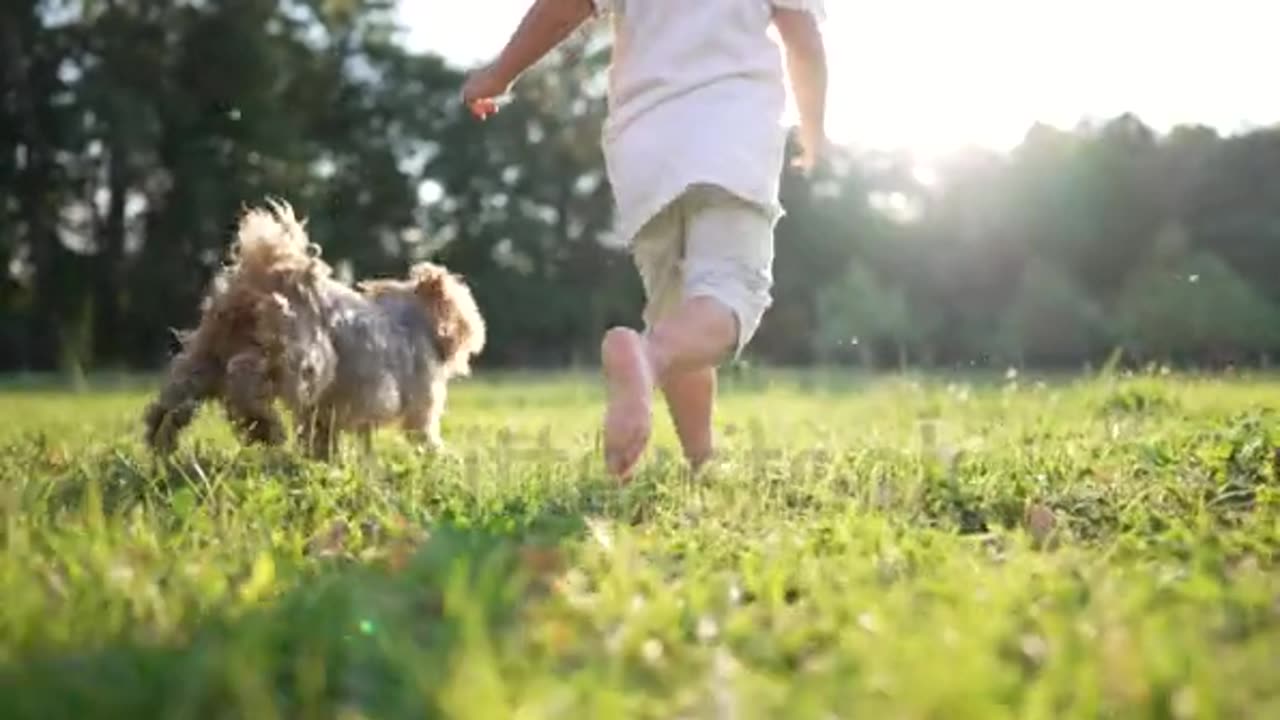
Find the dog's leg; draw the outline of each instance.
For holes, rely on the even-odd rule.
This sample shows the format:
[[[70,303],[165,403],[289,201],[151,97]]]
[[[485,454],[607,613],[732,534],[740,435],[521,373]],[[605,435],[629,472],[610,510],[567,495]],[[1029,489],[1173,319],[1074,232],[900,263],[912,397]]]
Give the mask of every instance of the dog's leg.
[[[295,408],[292,414],[294,421],[294,439],[301,452],[307,455],[312,455],[312,445],[315,434],[315,428],[316,418],[319,411],[313,407],[306,407],[302,408]]]
[[[309,457],[316,461],[327,462],[331,460],[337,448],[336,417],[336,409],[328,405],[322,405],[300,414],[298,433],[300,442]]]
[[[370,424],[360,425],[357,431],[360,449],[360,464],[363,470],[366,474],[373,475],[377,470],[377,463],[373,445],[373,436],[374,426]]]
[[[424,403],[406,415],[404,426],[406,435],[416,444],[430,451],[442,451],[444,447],[441,429],[441,424],[446,405],[447,393],[447,381],[437,380],[432,383]]]
[[[168,454],[175,448],[181,431],[191,423],[201,403],[216,394],[221,377],[217,364],[206,357],[197,357],[183,353],[174,359],[166,382],[156,398],[146,409],[144,419],[146,444],[157,453]]]
[[[426,424],[426,443],[432,450],[442,450],[444,446],[441,429],[442,420],[445,411],[447,396],[447,382],[443,380],[437,380],[431,384],[427,407]]]
[[[258,351],[245,351],[233,357],[227,364],[226,373],[227,379],[225,399],[228,414],[246,442],[273,445],[281,444],[285,439],[284,427],[280,417],[272,405],[273,390],[267,375],[267,361]]]

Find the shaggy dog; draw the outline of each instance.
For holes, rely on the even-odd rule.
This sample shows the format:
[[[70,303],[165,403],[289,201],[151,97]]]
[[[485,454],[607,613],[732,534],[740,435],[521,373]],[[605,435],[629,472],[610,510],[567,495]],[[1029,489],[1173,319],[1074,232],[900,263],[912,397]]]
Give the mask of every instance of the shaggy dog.
[[[470,373],[470,359],[485,347],[485,323],[465,282],[439,265],[425,262],[411,267],[407,280],[370,280],[353,289],[335,279],[288,203],[272,201],[267,208],[250,209],[241,216],[230,263],[215,279],[196,329],[181,336],[182,349],[170,363],[167,381],[145,412],[146,443],[157,452],[169,453],[201,404],[217,398],[245,442],[281,444],[287,435],[275,405],[280,400],[293,416],[299,442],[316,459],[330,459],[343,431],[357,431],[368,453],[374,427],[396,422],[418,445],[435,450],[442,445],[440,427],[449,380]]]

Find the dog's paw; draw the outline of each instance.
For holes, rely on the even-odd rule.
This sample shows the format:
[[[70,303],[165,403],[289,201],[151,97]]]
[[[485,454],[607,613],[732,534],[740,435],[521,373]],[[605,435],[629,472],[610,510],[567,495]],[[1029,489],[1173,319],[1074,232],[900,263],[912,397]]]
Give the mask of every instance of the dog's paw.
[[[425,458],[456,458],[458,455],[453,446],[444,442],[443,440],[437,438],[433,440],[424,440],[416,446],[416,451],[419,456]]]
[[[148,407],[145,417],[144,441],[154,454],[162,456],[170,455],[176,450],[181,432],[194,418],[196,403],[186,402],[169,409],[156,403]]]

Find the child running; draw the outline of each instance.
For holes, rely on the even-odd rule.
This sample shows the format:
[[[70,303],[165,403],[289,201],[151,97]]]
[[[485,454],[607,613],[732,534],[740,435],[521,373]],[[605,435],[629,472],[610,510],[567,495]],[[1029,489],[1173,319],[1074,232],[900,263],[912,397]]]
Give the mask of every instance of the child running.
[[[781,215],[779,188],[786,143],[783,124],[788,76],[800,120],[801,168],[814,167],[825,147],[826,60],[821,28],[823,0],[535,0],[497,59],[468,76],[462,98],[481,119],[498,110],[495,99],[507,93],[517,78],[592,17],[610,17],[614,35],[603,149],[617,208],[618,231],[630,247],[646,293],[643,335],[625,327],[609,329],[600,346],[608,398],[603,430],[606,466],[615,477],[629,478],[650,439],[654,388],[663,392],[686,459],[695,470],[712,457],[716,367],[743,352],[772,301],[774,228]],[[787,60],[784,74],[783,54],[768,34],[775,27]]]

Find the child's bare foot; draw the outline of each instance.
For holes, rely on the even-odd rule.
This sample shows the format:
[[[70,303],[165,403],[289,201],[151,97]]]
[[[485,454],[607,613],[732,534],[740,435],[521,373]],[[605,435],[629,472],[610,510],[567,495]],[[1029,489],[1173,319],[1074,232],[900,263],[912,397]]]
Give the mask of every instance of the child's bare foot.
[[[644,339],[635,331],[625,328],[609,330],[602,343],[602,360],[608,397],[604,425],[604,450],[607,469],[614,475],[624,478],[630,475],[647,444],[651,433],[652,411],[653,371],[646,351]]]
[[[701,476],[705,470],[712,466],[716,456],[715,452],[708,450],[705,455],[695,456],[686,456],[686,460],[688,464],[689,472],[695,477]]]

